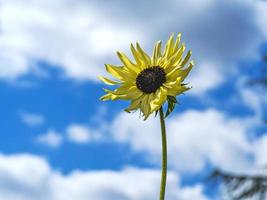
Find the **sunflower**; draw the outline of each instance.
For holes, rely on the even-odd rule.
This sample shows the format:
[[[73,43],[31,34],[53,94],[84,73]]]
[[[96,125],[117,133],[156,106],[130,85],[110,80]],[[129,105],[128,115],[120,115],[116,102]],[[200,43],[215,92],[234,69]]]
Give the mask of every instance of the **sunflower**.
[[[131,61],[124,53],[118,52],[116,53],[123,64],[122,66],[116,66],[108,64],[105,65],[107,71],[118,80],[113,80],[103,77],[99,77],[103,82],[109,85],[118,85],[117,89],[113,90],[103,89],[107,93],[101,97],[101,100],[116,100],[120,99],[125,100],[130,100],[132,104],[125,110],[128,112],[134,111],[139,109],[143,113],[144,119],[147,119],[150,114],[156,111],[156,113],[167,100],[169,104],[167,115],[173,110],[177,95],[181,94],[190,89],[187,85],[183,83],[183,82],[191,70],[194,64],[193,61],[189,62],[192,53],[189,50],[185,56],[183,56],[185,49],[185,45],[184,43],[180,45],[181,34],[178,34],[174,40],[174,33],[168,39],[163,52],[161,48],[162,44],[161,40],[156,43],[151,57],[140,47],[139,43],[136,43],[136,48],[132,43],[130,48],[135,61]]]

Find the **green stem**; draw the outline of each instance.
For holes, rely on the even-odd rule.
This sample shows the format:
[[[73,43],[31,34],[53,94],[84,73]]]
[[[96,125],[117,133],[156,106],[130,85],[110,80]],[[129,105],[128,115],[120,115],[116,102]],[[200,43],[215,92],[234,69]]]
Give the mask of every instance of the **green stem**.
[[[161,125],[162,143],[162,174],[161,179],[160,196],[160,200],[164,200],[165,198],[165,192],[167,176],[167,147],[166,130],[164,116],[163,109],[161,106],[160,111],[160,121]]]

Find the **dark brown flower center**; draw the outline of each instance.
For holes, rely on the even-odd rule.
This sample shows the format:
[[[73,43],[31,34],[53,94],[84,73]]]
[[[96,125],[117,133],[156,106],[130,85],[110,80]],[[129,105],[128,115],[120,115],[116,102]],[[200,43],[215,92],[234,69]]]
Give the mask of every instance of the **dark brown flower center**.
[[[144,70],[137,76],[136,81],[137,88],[144,92],[148,94],[156,92],[160,87],[161,86],[166,82],[166,75],[164,69],[158,66],[154,66]]]

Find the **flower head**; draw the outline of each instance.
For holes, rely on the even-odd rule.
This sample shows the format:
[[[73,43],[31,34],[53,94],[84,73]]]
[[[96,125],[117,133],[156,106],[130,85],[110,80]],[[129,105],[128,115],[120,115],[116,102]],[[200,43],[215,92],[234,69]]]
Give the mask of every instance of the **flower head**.
[[[173,110],[176,103],[176,96],[190,89],[183,82],[191,70],[194,64],[193,61],[189,62],[191,55],[191,51],[188,51],[184,57],[185,45],[180,43],[181,34],[178,34],[174,41],[174,34],[172,34],[168,40],[163,51],[161,49],[161,40],[156,43],[151,57],[147,55],[137,42],[135,47],[131,43],[131,51],[135,60],[133,62],[124,54],[120,52],[117,52],[119,58],[123,64],[123,66],[114,66],[109,64],[105,64],[106,70],[118,80],[113,80],[103,77],[99,77],[103,82],[109,85],[118,85],[118,88],[114,90],[110,90],[104,89],[107,94],[101,97],[101,100],[115,100],[119,99],[126,100],[130,100],[131,102],[130,106],[125,110],[129,112],[139,109],[145,117],[145,119],[152,113],[159,110],[164,103],[168,100],[168,109],[166,115],[168,115]]]

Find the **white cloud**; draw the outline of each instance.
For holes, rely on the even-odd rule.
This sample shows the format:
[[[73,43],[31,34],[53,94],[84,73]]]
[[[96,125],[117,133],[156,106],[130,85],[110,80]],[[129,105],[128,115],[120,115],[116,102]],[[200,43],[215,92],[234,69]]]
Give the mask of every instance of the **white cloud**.
[[[251,166],[248,157],[252,152],[251,146],[246,137],[247,123],[250,119],[235,119],[229,118],[219,111],[213,110],[200,111],[190,110],[173,117],[169,119],[167,124],[169,157],[170,166],[180,171],[195,172],[202,170],[205,166],[205,164],[210,163],[214,166],[231,170],[240,170]],[[151,117],[148,121],[143,121],[136,115],[130,115],[126,113],[121,113],[114,121],[110,129],[116,141],[120,142],[127,143],[136,151],[144,151],[149,153],[148,159],[152,160],[155,159],[159,164],[161,155],[161,144],[159,120]]]
[[[193,78],[198,83],[202,83],[195,90],[197,94],[203,93],[217,86],[221,81],[226,79],[225,73],[232,70],[233,66],[239,59],[248,55],[254,55],[259,44],[264,39],[263,35],[266,31],[265,24],[265,4],[259,5],[253,1],[237,1],[233,2],[204,0],[175,1],[171,0],[162,2],[148,1],[144,2],[139,0],[134,3],[130,2],[108,2],[104,4],[99,1],[61,0],[57,1],[47,0],[34,1],[4,0],[2,4],[2,25],[0,47],[0,57],[4,57],[0,64],[0,78],[13,79],[24,74],[33,72],[33,65],[35,60],[42,60],[62,69],[66,76],[80,80],[97,80],[97,75],[105,73],[103,63],[115,61],[115,50],[123,50],[128,49],[129,43],[139,40],[146,46],[151,46],[156,40],[165,38],[172,32],[183,32],[183,40],[187,41],[187,46],[193,50],[197,66],[202,67],[204,63],[212,63],[212,68],[206,68],[195,74]],[[135,5],[144,5],[142,8],[138,7],[138,13]]]
[[[233,170],[238,170],[250,167],[250,163],[248,157],[251,153],[251,148],[249,142],[246,137],[246,130],[247,128],[245,124],[246,120],[234,119],[228,118],[223,114],[215,110],[208,110],[203,112],[193,111],[188,111],[182,115],[174,117],[169,124],[169,129],[170,133],[169,138],[170,142],[169,146],[173,153],[171,156],[173,164],[179,169],[192,170],[202,170],[207,161],[217,167]]]
[[[59,147],[62,143],[63,142],[63,138],[61,134],[53,130],[49,130],[47,133],[39,135],[36,139],[37,142],[40,143],[44,144],[50,147],[55,148]]]
[[[118,22],[112,21],[102,12],[92,4],[89,5],[83,1],[74,2],[61,0],[56,2],[51,0],[45,1],[37,1],[28,0],[24,2],[14,0],[10,1],[3,1],[1,7],[2,26],[0,46],[1,52],[5,52],[7,58],[4,63],[1,63],[1,78],[13,78],[32,71],[32,62],[36,60],[42,60],[63,69],[65,74],[69,77],[80,80],[88,79],[93,80],[97,80],[97,76],[104,71],[103,63],[97,61],[107,56],[107,52],[112,52],[115,56],[115,50],[125,48],[131,40],[141,38],[134,29],[125,26],[122,30]]]
[[[255,112],[256,116],[261,117],[262,115],[262,103],[263,95],[259,94],[258,91],[253,90],[253,88],[251,89],[247,88],[243,88],[239,90],[243,100],[248,107],[252,108]]]
[[[260,138],[256,141],[255,141],[254,145],[255,151],[255,160],[256,166],[260,167],[264,168],[262,167],[266,168],[267,164],[267,157],[266,159],[267,151],[267,136],[266,134]]]
[[[27,61],[25,57],[19,53],[11,49],[5,49],[5,48],[1,46],[1,41],[0,43],[0,79],[11,79],[11,80],[21,75],[23,75],[29,72],[29,69]]]
[[[68,138],[71,142],[78,143],[83,144],[81,143],[86,143],[100,139],[100,134],[96,131],[91,130],[88,126],[86,126],[78,124],[73,124],[69,126],[68,126],[66,130],[66,133]]]
[[[43,125],[45,123],[45,119],[44,116],[40,115],[40,114],[25,112],[20,112],[19,114],[22,121],[24,123],[27,125],[32,127],[37,126]]]
[[[52,169],[43,158],[37,156],[22,154],[8,156],[0,155],[0,200],[34,200],[38,199],[43,200],[71,200],[75,199],[84,200],[92,199],[103,200],[150,200],[158,198],[160,178],[160,171],[149,169],[141,169],[129,167],[119,171],[104,170],[100,171],[74,171],[69,174],[64,175],[59,172]],[[189,200],[193,199],[204,200],[208,200],[203,194],[203,189],[201,185],[189,187],[181,187],[179,183],[179,176],[171,171],[168,175],[167,196],[166,198],[170,200]]]
[[[267,38],[267,30],[266,26],[267,22],[267,15],[266,11],[267,7],[267,2],[263,1],[258,1],[256,5],[256,17],[257,17],[256,19],[259,25],[259,26],[262,30],[262,31],[265,35]]]
[[[241,97],[242,100],[247,107],[251,109],[254,113],[255,123],[257,120],[257,124],[254,124],[254,126],[256,125],[260,126],[264,117],[264,109],[266,105],[267,97],[267,95],[263,88],[249,85],[247,83],[251,80],[247,77],[241,77],[238,82],[237,81],[236,88],[240,96],[236,99],[234,99],[238,102],[240,102],[240,98]]]
[[[76,143],[87,143],[91,138],[91,136],[88,129],[85,127],[78,125],[70,125],[72,126],[68,127],[67,132],[68,139]]]
[[[49,147],[56,148],[60,146],[67,138],[70,142],[78,144],[87,144],[91,142],[98,141],[102,139],[104,139],[102,129],[101,130],[102,127],[98,130],[82,124],[71,124],[69,125],[68,125],[63,133],[59,133],[52,129],[48,129],[47,133],[39,135],[35,139],[36,142],[41,143],[48,146]]]
[[[195,68],[191,79],[189,77],[188,79],[193,88],[190,92],[191,94],[200,95],[206,92],[211,89],[215,88],[219,85],[223,83],[225,80],[223,76],[223,71],[218,69],[218,65],[217,67],[216,64],[208,63],[203,63],[201,64],[200,64]]]

